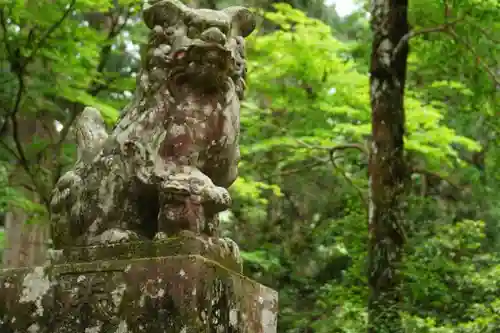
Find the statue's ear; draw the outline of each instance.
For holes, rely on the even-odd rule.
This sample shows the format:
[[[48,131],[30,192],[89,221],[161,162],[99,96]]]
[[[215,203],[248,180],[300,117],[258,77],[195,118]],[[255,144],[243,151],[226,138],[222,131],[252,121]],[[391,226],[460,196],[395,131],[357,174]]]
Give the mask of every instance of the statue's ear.
[[[151,29],[152,29],[157,25],[164,27],[165,26],[170,26],[175,25],[178,21],[182,19],[183,13],[186,11],[187,7],[178,0],[150,0],[144,5],[143,14],[143,18],[146,25]]]
[[[232,25],[237,29],[239,36],[246,37],[251,34],[254,30],[256,26],[256,21],[254,16],[252,12],[248,9],[244,7],[238,6],[233,6],[222,10],[227,13],[231,18]]]

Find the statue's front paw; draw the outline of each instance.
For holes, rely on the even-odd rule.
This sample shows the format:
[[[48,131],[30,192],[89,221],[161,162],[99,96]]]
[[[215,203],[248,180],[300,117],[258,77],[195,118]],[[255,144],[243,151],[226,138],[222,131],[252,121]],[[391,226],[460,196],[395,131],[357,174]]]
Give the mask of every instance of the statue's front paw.
[[[222,187],[216,187],[214,193],[215,193],[215,197],[214,201],[218,204],[223,206],[230,207],[232,203],[232,200],[228,190]]]
[[[229,193],[226,188],[214,186],[212,187],[206,187],[203,196],[204,200],[203,200],[205,204],[217,213],[224,210],[228,209],[231,205],[232,200]]]

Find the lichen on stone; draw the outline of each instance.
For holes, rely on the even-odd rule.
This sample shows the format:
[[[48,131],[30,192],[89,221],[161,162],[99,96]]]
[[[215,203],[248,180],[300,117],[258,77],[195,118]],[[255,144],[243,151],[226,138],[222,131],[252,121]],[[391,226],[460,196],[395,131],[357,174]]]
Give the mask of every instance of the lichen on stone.
[[[43,316],[44,310],[42,303],[42,299],[51,288],[51,282],[49,278],[46,274],[43,267],[39,266],[34,268],[31,272],[25,275],[22,284],[22,292],[19,301],[21,303],[27,303],[31,302],[35,304],[35,314],[39,316]]]
[[[218,236],[218,213],[230,207],[231,199],[227,188],[236,180],[239,157],[239,110],[245,87],[246,66],[244,40],[255,28],[255,19],[247,8],[235,6],[220,11],[190,8],[175,0],[151,1],[144,11],[144,22],[151,29],[143,57],[134,98],[125,109],[111,133],[106,132],[104,123],[97,108],[86,107],[77,120],[74,133],[78,144],[78,159],[74,167],[59,179],[52,194],[51,217],[54,225],[52,239],[56,249],[77,245],[104,244],[142,240],[161,240],[185,230],[214,237]]]
[[[220,11],[192,9],[175,0],[151,0],[144,10],[144,19],[150,31],[138,78],[135,96],[111,132],[107,132],[99,110],[86,107],[77,120],[74,133],[78,144],[78,159],[73,168],[60,178],[52,194],[51,211],[53,247],[45,266],[12,271],[0,271],[0,332],[31,333],[144,333],[149,332],[188,333],[195,332],[276,333],[276,293],[242,276],[242,263],[238,247],[232,240],[219,237],[219,213],[232,205],[227,188],[237,179],[239,154],[239,110],[245,87],[246,66],[244,40],[256,26],[251,12],[243,7],[231,7]],[[190,29],[198,33],[186,33]]]

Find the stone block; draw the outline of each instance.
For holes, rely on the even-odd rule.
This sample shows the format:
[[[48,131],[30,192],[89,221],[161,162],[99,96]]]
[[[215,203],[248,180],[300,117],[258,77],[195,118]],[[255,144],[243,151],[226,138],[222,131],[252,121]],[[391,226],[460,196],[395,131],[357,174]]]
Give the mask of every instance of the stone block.
[[[32,268],[0,270],[0,333],[199,333],[275,333],[277,324],[277,293],[212,260],[198,255],[178,254],[169,256],[146,258],[131,258],[70,263],[62,263]]]
[[[182,231],[178,236],[158,241],[141,241],[100,245],[84,247],[72,247],[63,249],[61,255],[53,261],[56,264],[90,262],[102,260],[119,260],[162,257],[166,256],[183,255],[199,255],[205,258],[218,262],[223,266],[238,273],[242,273],[242,263],[237,245],[231,240],[222,238],[217,239],[215,238],[197,235],[187,231]]]

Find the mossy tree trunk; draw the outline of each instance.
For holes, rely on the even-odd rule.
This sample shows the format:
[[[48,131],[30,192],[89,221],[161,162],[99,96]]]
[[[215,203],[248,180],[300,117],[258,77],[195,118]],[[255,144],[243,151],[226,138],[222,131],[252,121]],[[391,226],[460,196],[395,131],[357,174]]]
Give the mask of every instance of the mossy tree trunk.
[[[405,120],[403,103],[408,47],[403,37],[408,33],[409,28],[407,20],[408,0],[373,0],[371,10],[373,39],[370,74],[370,90],[372,113],[372,143],[369,166],[370,199],[369,220],[369,274],[368,279],[370,294],[368,307],[369,317],[368,333],[403,332],[400,314],[401,290],[401,280],[399,271],[402,259],[405,240],[404,231],[404,217],[403,210],[406,179],[408,175],[404,160],[404,128]]]

